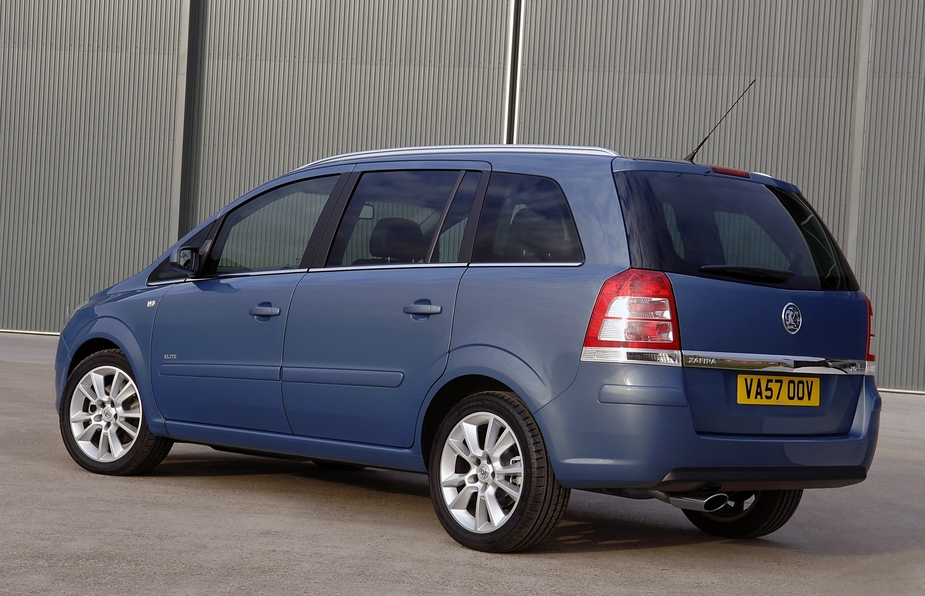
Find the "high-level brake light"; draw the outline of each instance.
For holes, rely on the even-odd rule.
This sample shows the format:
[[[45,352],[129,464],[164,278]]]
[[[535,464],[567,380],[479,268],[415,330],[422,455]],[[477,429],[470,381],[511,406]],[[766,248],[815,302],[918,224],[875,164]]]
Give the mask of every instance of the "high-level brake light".
[[[713,173],[733,176],[745,178],[750,178],[750,174],[746,171],[729,168],[718,166],[712,166],[711,169]]]

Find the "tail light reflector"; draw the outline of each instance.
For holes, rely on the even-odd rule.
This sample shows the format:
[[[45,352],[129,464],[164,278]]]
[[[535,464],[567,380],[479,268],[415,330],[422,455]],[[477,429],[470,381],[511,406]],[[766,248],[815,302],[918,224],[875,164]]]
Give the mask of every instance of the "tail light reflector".
[[[604,362],[641,362],[671,365],[681,365],[680,348],[675,301],[670,281],[664,273],[645,270],[629,269],[605,281],[596,301],[586,334],[581,357],[581,361]]]

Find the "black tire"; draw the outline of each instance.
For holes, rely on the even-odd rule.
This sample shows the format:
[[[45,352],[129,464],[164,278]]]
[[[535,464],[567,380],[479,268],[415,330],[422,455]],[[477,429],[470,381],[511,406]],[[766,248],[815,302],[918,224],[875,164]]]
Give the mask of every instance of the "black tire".
[[[730,500],[723,508],[711,513],[683,510],[688,519],[699,529],[709,534],[726,538],[745,539],[755,538],[767,535],[779,529],[789,520],[796,510],[802,497],[803,490],[771,490],[752,492],[734,492],[729,495]]]
[[[161,462],[171,449],[173,442],[169,439],[153,435],[148,428],[132,369],[121,350],[111,349],[95,353],[83,360],[69,375],[64,389],[59,416],[60,431],[67,450],[76,463],[90,472],[108,475],[129,475],[147,472]]]
[[[534,547],[547,537],[558,524],[567,506],[570,491],[561,487],[554,476],[541,434],[532,416],[514,394],[505,392],[483,392],[467,397],[452,408],[438,428],[429,458],[429,480],[432,500],[438,519],[451,537],[464,546],[484,552],[516,552]]]

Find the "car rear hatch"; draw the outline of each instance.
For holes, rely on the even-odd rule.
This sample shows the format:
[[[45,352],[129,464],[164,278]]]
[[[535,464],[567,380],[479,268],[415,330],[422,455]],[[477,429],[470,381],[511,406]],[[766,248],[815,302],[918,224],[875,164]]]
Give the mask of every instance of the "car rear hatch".
[[[614,172],[624,213],[633,267],[666,272],[674,294],[674,331],[680,340],[680,360],[683,367],[685,387],[695,429],[701,433],[725,435],[798,436],[843,435],[851,429],[865,374],[874,372],[869,354],[870,306],[828,231],[795,187],[761,176],[716,168],[680,166],[681,171],[654,171],[636,170]]]

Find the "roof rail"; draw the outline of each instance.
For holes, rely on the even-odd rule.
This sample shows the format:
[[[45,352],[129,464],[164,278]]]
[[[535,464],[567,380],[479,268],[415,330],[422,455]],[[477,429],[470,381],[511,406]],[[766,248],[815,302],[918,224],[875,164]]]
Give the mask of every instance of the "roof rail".
[[[353,152],[325,158],[308,163],[296,169],[300,170],[312,166],[335,164],[344,161],[368,158],[395,157],[487,152],[520,153],[566,153],[576,155],[591,155],[611,157],[621,156],[614,151],[606,148],[587,146],[510,144],[483,144],[481,145],[455,145],[410,147]]]

